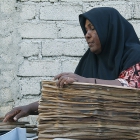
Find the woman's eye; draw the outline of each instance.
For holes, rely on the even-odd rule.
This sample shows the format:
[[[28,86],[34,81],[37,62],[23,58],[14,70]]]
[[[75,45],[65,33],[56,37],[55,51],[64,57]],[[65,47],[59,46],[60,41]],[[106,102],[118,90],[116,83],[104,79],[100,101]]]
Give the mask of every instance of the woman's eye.
[[[93,30],[95,30],[95,28],[90,28]]]

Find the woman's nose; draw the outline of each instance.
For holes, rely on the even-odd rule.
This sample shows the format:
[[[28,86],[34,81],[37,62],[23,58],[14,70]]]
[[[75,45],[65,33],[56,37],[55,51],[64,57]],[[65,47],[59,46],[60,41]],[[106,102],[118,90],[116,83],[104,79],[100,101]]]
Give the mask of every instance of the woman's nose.
[[[85,38],[87,38],[91,37],[90,31],[87,31],[85,35]]]

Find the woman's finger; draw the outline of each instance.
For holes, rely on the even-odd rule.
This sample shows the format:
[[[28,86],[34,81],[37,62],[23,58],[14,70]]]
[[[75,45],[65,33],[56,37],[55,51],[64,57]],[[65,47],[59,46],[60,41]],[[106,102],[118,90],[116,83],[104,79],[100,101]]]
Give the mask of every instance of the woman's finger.
[[[62,80],[64,83],[63,79],[65,79],[66,75],[65,76],[61,76],[56,83],[56,84],[59,88]]]
[[[56,80],[65,75],[68,75],[68,73],[61,73],[57,75],[54,77],[54,80]]]
[[[20,111],[13,119],[16,121],[22,117],[24,117],[28,115],[29,114],[24,113],[26,112]]]
[[[77,81],[73,78],[69,77],[67,80],[67,84],[73,84],[71,83],[75,82]]]
[[[5,117],[3,121],[4,122],[6,122],[10,120],[12,121],[14,116],[17,115],[13,113],[13,114],[8,113]]]
[[[62,78],[60,82],[60,86],[61,88],[66,84],[68,84],[68,81],[70,77],[66,76]]]
[[[62,75],[61,74],[57,74],[59,75],[54,76],[54,80],[60,79],[58,78]]]
[[[70,84],[76,81],[75,78],[76,75],[71,73],[62,73],[58,75],[54,78],[58,78],[58,82],[57,80],[56,84],[58,87],[62,87],[66,84]]]
[[[67,84],[72,84],[72,83],[77,81],[73,78],[69,77],[66,77],[62,79],[61,78],[60,87],[62,87]]]
[[[14,116],[16,116],[20,111],[20,109],[16,108],[15,108],[6,114],[4,119],[3,122],[11,121],[15,121],[13,120]]]

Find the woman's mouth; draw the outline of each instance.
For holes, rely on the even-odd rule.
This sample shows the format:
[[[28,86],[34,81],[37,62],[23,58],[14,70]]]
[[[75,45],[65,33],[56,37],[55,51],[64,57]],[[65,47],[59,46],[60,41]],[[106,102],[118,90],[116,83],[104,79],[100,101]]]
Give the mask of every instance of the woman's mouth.
[[[88,42],[89,47],[93,45],[95,43],[91,42]]]

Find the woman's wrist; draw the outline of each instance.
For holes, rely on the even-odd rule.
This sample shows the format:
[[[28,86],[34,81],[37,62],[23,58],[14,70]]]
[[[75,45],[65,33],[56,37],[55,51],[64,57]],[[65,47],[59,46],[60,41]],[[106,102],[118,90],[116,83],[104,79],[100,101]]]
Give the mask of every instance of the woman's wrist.
[[[80,76],[80,79],[79,77],[78,82],[87,83],[93,83],[94,79],[93,81],[94,78],[87,78]]]
[[[120,82],[117,80],[105,80],[101,79],[97,79],[95,80],[96,84],[107,85],[113,85],[118,86],[122,86]]]
[[[39,106],[38,102],[34,102],[34,103],[29,104],[26,106],[28,109],[29,116],[30,115],[38,115],[38,104]]]
[[[85,83],[92,83],[96,84],[96,78],[85,78]]]

